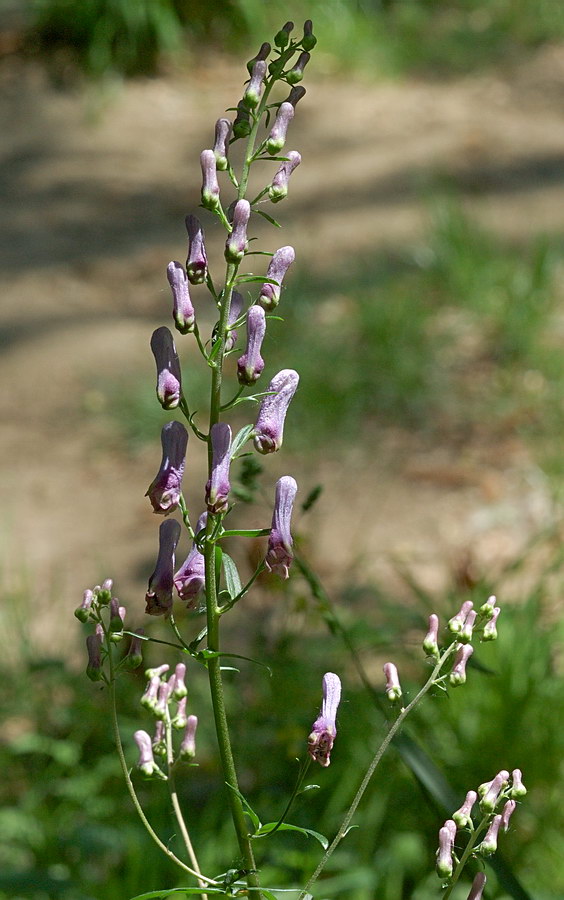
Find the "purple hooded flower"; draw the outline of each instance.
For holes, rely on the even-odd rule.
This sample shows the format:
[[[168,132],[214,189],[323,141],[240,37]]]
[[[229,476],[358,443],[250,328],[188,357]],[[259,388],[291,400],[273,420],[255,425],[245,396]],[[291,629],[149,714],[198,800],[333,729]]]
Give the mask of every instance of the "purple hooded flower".
[[[168,616],[172,608],[173,599],[172,594],[175,551],[180,535],[181,529],[180,524],[174,519],[166,519],[161,525],[159,531],[159,551],[155,569],[149,579],[148,588],[146,595],[146,614],[157,616],[161,615]]]
[[[260,60],[266,60],[270,54],[271,50],[271,46],[268,42],[264,42],[261,46],[256,56],[247,62],[247,71],[251,76],[255,63]]]
[[[216,171],[217,167],[216,158],[213,150],[207,149],[201,152],[200,159],[203,180],[201,194],[201,201],[204,208],[214,211],[219,205],[219,185]]]
[[[489,784],[480,801],[480,809],[484,812],[493,812],[498,802],[498,798],[500,793],[508,783],[509,773],[507,770],[501,770]]]
[[[320,714],[314,723],[308,739],[308,751],[313,760],[319,762],[321,766],[326,767],[330,765],[330,755],[337,732],[336,725],[336,717],[341,695],[341,681],[335,673],[326,673],[323,678],[323,699]]]
[[[527,790],[522,781],[522,773],[520,769],[514,769],[511,776],[512,780],[512,786],[510,792],[511,798],[518,799],[522,798],[527,794]]]
[[[237,341],[238,335],[238,331],[232,328],[241,314],[244,302],[242,295],[236,291],[232,292],[230,307],[227,322],[228,330],[226,335],[224,351],[227,353],[233,349]]]
[[[299,376],[296,371],[286,368],[273,377],[268,388],[269,393],[262,399],[254,431],[254,446],[258,452],[265,454],[277,451],[282,446],[285,416],[289,405],[298,385]]]
[[[123,658],[122,665],[128,670],[133,670],[139,667],[143,663],[142,649],[144,641],[143,638],[145,632],[143,628],[138,628],[131,640],[127,655]]]
[[[454,846],[454,842],[456,835],[456,823],[451,819],[445,822],[443,826],[439,831],[439,847],[437,853],[437,858],[436,867],[439,877],[446,878],[452,876],[453,866],[453,861],[452,857]]]
[[[471,644],[465,644],[460,646],[459,644],[452,669],[449,678],[450,684],[453,686],[457,686],[465,683],[466,679],[466,666],[469,659],[473,652],[473,648]]]
[[[465,601],[462,605],[459,612],[449,620],[448,625],[449,630],[454,634],[458,634],[463,631],[464,624],[468,615],[473,608],[473,604],[472,601]]]
[[[452,814],[452,818],[459,828],[465,828],[471,821],[471,811],[477,799],[477,792],[470,790],[467,794],[464,802],[460,808]]]
[[[275,501],[271,528],[265,560],[265,565],[270,572],[275,572],[285,579],[288,578],[288,570],[293,560],[291,528],[291,519],[294,501],[298,488],[296,481],[290,476],[283,476],[277,481],[275,493]]]
[[[157,372],[157,384],[156,391],[158,399],[164,409],[172,409],[178,407],[181,396],[181,369],[172,334],[167,327],[161,326],[154,331],[151,340],[151,348],[156,362]]]
[[[490,618],[484,626],[482,637],[482,641],[489,641],[497,639],[497,630],[496,625],[498,617],[501,611],[499,607],[494,607]]]
[[[501,826],[503,827],[504,833],[508,831],[510,819],[516,807],[516,801],[510,798],[505,804],[502,811],[502,819]]]
[[[225,257],[228,262],[237,263],[243,258],[247,248],[247,227],[250,217],[251,210],[249,202],[243,199],[236,203],[233,211],[232,230],[226,241],[225,250]]]
[[[191,284],[196,285],[202,283],[206,280],[208,264],[205,248],[203,230],[199,220],[195,215],[187,215],[185,218],[185,223],[188,234],[188,240],[189,244],[186,265],[187,277]]]
[[[492,855],[497,849],[497,843],[499,830],[502,823],[502,815],[500,814],[495,815],[482,842],[477,846],[476,851],[486,856]]]
[[[185,466],[185,457],[188,440],[188,433],[183,424],[177,421],[165,423],[161,432],[162,456],[160,467],[158,473],[146,492],[155,513],[167,515],[176,509],[180,500],[181,484]]]
[[[280,105],[274,122],[266,141],[266,147],[269,153],[273,155],[281,151],[284,146],[289,125],[295,114],[294,106],[291,103],[284,101]]]
[[[177,710],[174,716],[171,720],[171,726],[175,729],[179,730],[185,728],[187,723],[186,713],[187,697],[183,696],[177,703]]]
[[[226,118],[221,118],[217,120],[215,127],[215,138],[213,150],[216,160],[216,166],[218,171],[225,171],[228,167],[228,146],[232,128],[232,122]]]
[[[291,85],[296,84],[302,80],[305,67],[311,58],[311,54],[304,50],[299,56],[292,69],[287,72],[286,77],[287,82]]]
[[[383,671],[386,678],[386,682],[385,691],[389,701],[394,702],[401,698],[402,694],[397,667],[393,663],[389,662],[383,665]]]
[[[155,776],[165,779],[167,778],[160,770],[154,761],[153,752],[152,741],[148,733],[142,730],[139,730],[134,733],[134,739],[139,751],[139,758],[137,766],[144,776],[148,778]]]
[[[173,299],[173,317],[175,322],[175,326],[180,333],[185,334],[193,330],[195,319],[195,313],[190,296],[187,275],[181,263],[172,260],[167,267],[167,278],[171,288]]]
[[[195,736],[198,723],[198,718],[194,715],[188,716],[185,733],[179,750],[179,758],[187,760],[194,758],[196,752],[195,741]]]
[[[197,596],[203,589],[205,585],[205,559],[194,540],[193,546],[185,561],[174,576],[174,584],[181,600],[186,601],[188,608],[193,607]],[[206,527],[207,517],[207,512],[203,512],[198,521],[196,528],[196,535]]]
[[[482,872],[478,872],[475,876],[467,900],[482,900],[483,889],[484,889],[486,882],[486,875]]]
[[[86,674],[89,679],[93,681],[97,681],[101,680],[102,676],[101,649],[102,645],[102,637],[99,632],[87,636],[86,643],[88,655],[88,662],[86,670]]]
[[[270,262],[267,270],[266,277],[277,282],[277,284],[263,283],[257,303],[267,311],[271,311],[275,309],[279,302],[282,282],[290,265],[294,262],[295,254],[293,247],[287,246],[277,249]]]
[[[462,643],[469,643],[472,639],[473,629],[477,616],[477,612],[473,609],[468,612],[468,613],[465,619],[463,627],[458,636],[458,640]]]
[[[295,169],[301,162],[301,154],[297,151],[291,151],[287,154],[288,159],[282,162],[273,179],[268,191],[269,198],[274,203],[278,202],[286,197],[288,193],[289,178]]]
[[[90,616],[90,611],[94,598],[94,592],[90,589],[86,589],[83,593],[83,599],[80,606],[75,610],[74,614],[79,621],[86,623]]]
[[[438,659],[439,655],[438,640],[439,620],[437,614],[431,614],[429,617],[429,630],[423,642],[423,648],[426,654],[435,658]]]
[[[217,514],[226,512],[228,507],[228,499],[230,490],[229,473],[231,458],[231,441],[232,435],[230,426],[225,423],[217,423],[212,426],[210,436],[212,451],[212,463],[211,476],[206,485],[205,497],[209,513]]]
[[[255,109],[259,103],[267,70],[267,63],[262,59],[257,59],[253,66],[250,80],[243,97],[243,102],[246,107],[251,110]]]
[[[261,306],[255,305],[248,310],[247,317],[247,343],[245,352],[239,359],[237,363],[237,376],[240,384],[251,386],[258,380],[264,368],[264,361],[260,353],[262,344],[266,331],[266,319],[264,310]]]

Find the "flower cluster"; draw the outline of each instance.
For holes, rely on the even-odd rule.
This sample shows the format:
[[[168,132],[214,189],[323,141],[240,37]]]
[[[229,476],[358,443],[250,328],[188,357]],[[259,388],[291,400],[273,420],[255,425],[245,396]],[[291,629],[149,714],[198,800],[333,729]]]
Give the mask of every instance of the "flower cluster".
[[[108,578],[101,584],[84,591],[81,605],[75,609],[75,616],[81,622],[95,624],[94,632],[87,636],[86,641],[88,660],[86,672],[88,678],[93,681],[108,681],[104,669],[104,663],[108,655],[110,644],[116,644],[123,640],[126,609],[113,594],[113,580]],[[138,668],[142,662],[142,645],[144,641],[144,630],[140,628],[132,635],[127,654],[120,660],[119,667],[131,670]]]

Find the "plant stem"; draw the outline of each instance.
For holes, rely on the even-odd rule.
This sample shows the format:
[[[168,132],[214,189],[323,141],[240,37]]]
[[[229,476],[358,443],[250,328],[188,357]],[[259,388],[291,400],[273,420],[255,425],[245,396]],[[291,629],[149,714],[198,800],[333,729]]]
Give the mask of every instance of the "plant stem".
[[[480,835],[487,827],[490,817],[486,815],[471,834],[464,852],[457,865],[450,882],[441,900],[448,900],[452,893],[463,871],[467,861],[477,843],[477,839]]]
[[[410,703],[400,713],[381,744],[367,770],[350,807],[346,814],[336,835],[313,874],[300,894],[298,900],[303,900],[323,870],[334,851],[345,835],[360,802],[366,790],[374,772],[381,760],[389,745],[409,714],[418,704],[433,685],[447,658],[453,653],[457,642],[453,642],[442,654],[436,664],[428,680]]]

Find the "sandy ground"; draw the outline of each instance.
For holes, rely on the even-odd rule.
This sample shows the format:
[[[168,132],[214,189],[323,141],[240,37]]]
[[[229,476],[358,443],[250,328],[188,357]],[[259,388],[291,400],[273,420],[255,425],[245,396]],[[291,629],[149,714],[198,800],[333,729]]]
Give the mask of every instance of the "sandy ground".
[[[183,216],[197,206],[200,180],[197,155],[210,144],[214,120],[239,97],[242,71],[219,59],[192,73],[129,83],[109,97],[53,88],[39,68],[12,61],[0,69],[0,125],[2,218],[0,293],[2,465],[0,475],[3,582],[7,587],[25,583],[33,608],[52,610],[47,620],[41,613],[34,629],[45,638],[75,633],[69,613],[77,604],[83,588],[112,573],[126,602],[141,608],[143,586],[156,546],[157,522],[143,496],[160,457],[158,442],[132,457],[122,450],[95,409],[95,380],[154,370],[148,344],[151,328],[168,321],[169,296],[163,270],[169,260],[184,257]],[[452,82],[353,83],[316,76],[295,120],[289,147],[300,149],[304,162],[294,175],[289,199],[276,210],[285,225],[282,243],[293,243],[303,263],[314,268],[347,264],[355,251],[418,244],[427,216],[421,196],[437,177],[449,176],[470,210],[485,223],[517,241],[540,231],[564,232],[564,47],[554,45],[509,71],[476,75]],[[445,445],[419,446],[412,437],[392,429],[373,446],[354,447],[346,461],[326,461],[315,467],[288,459],[280,465],[290,471],[303,467],[305,483],[325,480],[326,493],[312,519],[313,553],[329,580],[337,582],[352,571],[390,578],[395,556],[410,563],[429,588],[441,589],[459,561],[469,557],[480,570],[494,570],[517,553],[531,534],[554,517],[549,489],[526,449],[515,438],[498,447],[485,440],[463,451]],[[190,475],[194,486],[202,482],[203,463],[193,462]],[[211,226],[208,241],[220,234]]]

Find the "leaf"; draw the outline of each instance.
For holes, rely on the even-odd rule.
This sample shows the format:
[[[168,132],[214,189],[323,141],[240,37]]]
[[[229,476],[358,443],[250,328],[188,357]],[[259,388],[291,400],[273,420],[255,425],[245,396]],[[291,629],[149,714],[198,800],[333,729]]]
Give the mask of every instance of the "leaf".
[[[296,796],[299,796],[304,794],[307,792],[314,790],[320,789],[320,785],[314,784],[309,784],[297,792]]]
[[[273,831],[292,831],[301,833],[315,838],[321,845],[323,849],[327,849],[329,842],[325,836],[313,830],[285,823],[272,822],[261,826],[253,836],[254,838],[264,837]]]
[[[257,209],[254,211],[267,220],[269,223],[278,228],[282,228],[281,224],[270,215],[262,210]]]
[[[237,277],[236,282],[238,284],[255,282],[266,283],[273,284],[279,287],[279,282],[273,279],[267,277],[263,275],[255,275],[251,273],[247,273]]]
[[[166,900],[166,898],[173,894],[196,895],[202,896],[202,888],[189,887],[185,888],[174,888],[152,891],[141,895],[137,895],[129,900]],[[205,891],[208,894],[216,894],[225,895],[224,889],[206,886]]]
[[[242,585],[236,565],[232,558],[224,552],[223,555],[223,566],[226,582],[227,590],[231,599],[237,596],[242,590]]]
[[[249,439],[251,434],[253,431],[255,426],[253,424],[249,424],[240,429],[240,430],[236,435],[232,442],[231,449],[231,459],[234,459],[238,453]]]
[[[256,812],[252,808],[242,793],[236,788],[226,782],[226,786],[238,796],[242,803],[245,809],[245,813],[249,816],[256,830],[261,828],[261,823],[259,818]]]
[[[271,533],[271,528],[265,528],[263,529],[235,529],[226,531],[220,536],[223,538],[235,536],[252,537],[262,537],[267,536]]]

